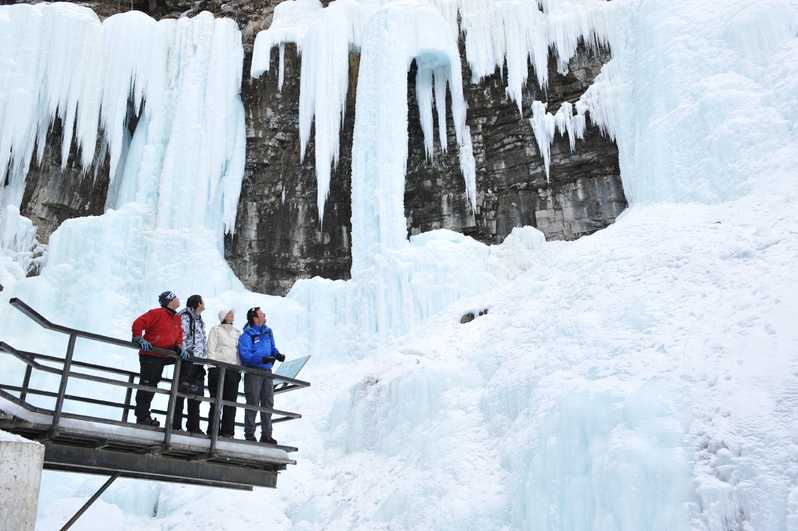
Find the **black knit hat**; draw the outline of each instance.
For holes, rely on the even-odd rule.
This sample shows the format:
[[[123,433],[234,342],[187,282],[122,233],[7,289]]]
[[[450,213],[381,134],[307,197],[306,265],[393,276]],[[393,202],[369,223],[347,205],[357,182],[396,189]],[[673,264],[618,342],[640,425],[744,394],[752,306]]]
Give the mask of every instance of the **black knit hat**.
[[[162,307],[166,307],[170,303],[177,297],[172,291],[166,291],[162,293],[158,297],[159,302]]]

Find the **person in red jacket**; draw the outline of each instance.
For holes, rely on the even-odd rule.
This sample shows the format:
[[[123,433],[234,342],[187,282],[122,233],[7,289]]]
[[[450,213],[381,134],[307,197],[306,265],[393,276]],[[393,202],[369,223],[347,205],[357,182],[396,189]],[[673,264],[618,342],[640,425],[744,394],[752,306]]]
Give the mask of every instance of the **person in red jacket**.
[[[156,387],[162,378],[163,370],[166,365],[174,363],[174,359],[152,351],[153,347],[172,350],[182,355],[183,334],[181,317],[175,312],[180,305],[178,297],[171,291],[161,293],[159,297],[160,307],[150,310],[137,318],[132,325],[133,342],[138,343],[141,348],[139,352],[140,370],[139,384]],[[155,393],[139,389],[136,394],[136,401],[135,412],[137,424],[157,427],[160,423],[151,417],[150,407]]]

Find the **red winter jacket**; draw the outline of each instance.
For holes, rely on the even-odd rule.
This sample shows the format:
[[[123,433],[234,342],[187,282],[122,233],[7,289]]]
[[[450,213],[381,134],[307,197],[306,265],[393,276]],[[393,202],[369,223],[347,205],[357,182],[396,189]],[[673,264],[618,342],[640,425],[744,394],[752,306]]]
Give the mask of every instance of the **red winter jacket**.
[[[150,342],[153,346],[171,350],[181,345],[183,341],[182,321],[179,315],[174,311],[164,307],[150,310],[139,317],[133,322],[132,329],[132,333],[133,337],[141,337]],[[142,350],[138,353],[142,355],[148,355],[156,357],[166,357],[162,355],[152,352],[146,352]]]

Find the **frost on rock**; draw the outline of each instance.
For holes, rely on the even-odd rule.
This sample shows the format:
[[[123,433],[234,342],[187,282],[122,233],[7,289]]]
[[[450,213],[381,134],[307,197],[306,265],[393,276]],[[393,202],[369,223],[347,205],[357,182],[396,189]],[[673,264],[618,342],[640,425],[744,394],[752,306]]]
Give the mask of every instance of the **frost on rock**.
[[[256,78],[270,70],[271,50],[279,45],[279,85],[281,89],[284,72],[284,47],[286,43],[295,43],[302,56],[300,87],[299,118],[301,158],[304,159],[315,118],[315,163],[318,184],[317,201],[319,218],[323,219],[324,205],[329,194],[331,174],[337,164],[340,152],[340,138],[349,84],[349,60],[350,48],[359,44],[362,23],[367,15],[369,2],[362,2],[355,0],[338,0],[324,10],[318,0],[299,0],[280,3],[276,8],[272,25],[269,29],[258,34],[254,46],[251,75]]]
[[[134,193],[160,193],[164,201],[173,202],[176,211],[209,213],[200,220],[215,228],[233,228],[244,164],[244,113],[240,97],[242,50],[240,32],[232,20],[215,20],[208,12],[191,19],[159,22],[137,11],[114,15],[101,22],[92,10],[64,2],[51,4],[0,6],[0,145],[0,177],[9,182],[1,193],[0,203],[18,206],[24,189],[24,180],[34,155],[41,161],[49,128],[57,118],[63,125],[61,162],[65,168],[73,140],[79,151],[79,163],[85,171],[94,163],[100,137],[109,150],[111,189],[120,192],[119,174],[124,171],[146,172],[140,182],[126,179],[122,195],[111,193],[110,204],[117,205],[134,198]],[[129,104],[144,127],[138,128],[131,144],[127,126]],[[165,225],[174,225],[174,220],[164,220]]]
[[[578,101],[575,106],[569,102],[564,102],[556,113],[552,114],[547,112],[547,103],[535,101],[532,107],[532,117],[530,121],[540,153],[543,159],[547,180],[550,176],[550,149],[556,134],[567,136],[572,153],[576,148],[576,140],[584,137],[586,122],[585,113],[588,107],[583,103]]]

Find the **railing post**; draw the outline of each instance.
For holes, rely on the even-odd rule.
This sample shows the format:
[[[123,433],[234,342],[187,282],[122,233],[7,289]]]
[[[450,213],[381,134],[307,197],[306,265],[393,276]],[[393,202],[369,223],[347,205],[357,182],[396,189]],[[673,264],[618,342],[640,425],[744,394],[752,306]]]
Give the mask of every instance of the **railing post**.
[[[226,368],[222,365],[218,370],[217,392],[214,398],[214,412],[210,420],[209,429],[211,439],[209,452],[211,455],[215,453],[216,445],[218,440],[220,417],[221,416],[223,391],[226,373]]]
[[[127,422],[129,414],[133,388],[129,386],[126,391],[125,400],[122,417],[122,422]],[[134,382],[135,375],[131,374],[128,378],[128,383],[132,385]]]
[[[176,399],[179,386],[179,382],[182,359],[178,357],[175,364],[175,367],[171,383],[169,399],[167,410],[164,441],[164,448],[168,449],[171,443],[172,429]]]
[[[29,386],[32,372],[32,365],[27,365],[26,368],[23,380],[22,387],[20,394],[20,401],[25,402]]]
[[[57,428],[60,421],[69,374],[73,357],[76,338],[76,334],[70,334],[65,358],[64,365],[55,408],[53,412],[53,418],[51,427],[51,431],[54,432]]]

